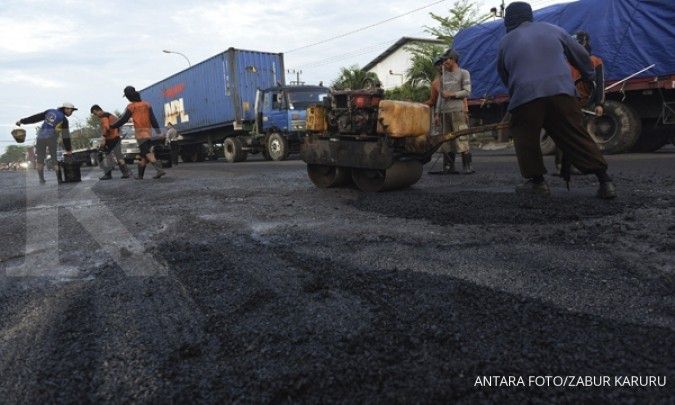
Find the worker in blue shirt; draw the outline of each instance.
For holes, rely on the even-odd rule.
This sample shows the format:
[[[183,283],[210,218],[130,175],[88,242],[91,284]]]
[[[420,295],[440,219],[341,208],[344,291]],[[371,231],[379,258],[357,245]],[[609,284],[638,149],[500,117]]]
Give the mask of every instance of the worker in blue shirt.
[[[568,158],[570,162],[584,174],[595,174],[599,180],[598,197],[605,199],[616,198],[615,186],[607,173],[607,163],[598,147],[583,125],[582,112],[578,106],[576,89],[570,73],[569,63],[578,69],[583,80],[592,82],[595,75],[590,56],[583,47],[562,28],[548,23],[534,22],[531,6],[525,2],[513,2],[506,9],[504,22],[507,33],[500,44],[497,66],[498,73],[508,89],[510,98],[508,108],[511,115],[511,131],[522,176],[529,180],[515,189],[519,193],[551,195],[543,176],[546,172],[540,147],[540,134],[542,127]]]
[[[23,124],[30,124],[39,122],[43,122],[38,132],[35,148],[36,150],[36,169],[38,173],[41,185],[45,183],[44,168],[47,148],[51,157],[51,165],[55,164],[57,153],[58,136],[61,135],[66,155],[72,155],[68,117],[77,109],[72,103],[64,102],[61,106],[55,109],[50,109],[22,119],[16,122],[17,127]]]

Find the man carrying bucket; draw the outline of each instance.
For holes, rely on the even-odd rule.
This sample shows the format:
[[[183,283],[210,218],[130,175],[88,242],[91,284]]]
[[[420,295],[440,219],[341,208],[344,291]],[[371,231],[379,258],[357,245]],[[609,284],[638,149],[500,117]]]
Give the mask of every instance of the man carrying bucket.
[[[72,155],[68,117],[77,109],[72,103],[64,102],[61,106],[55,109],[50,109],[40,113],[21,119],[15,123],[18,127],[24,124],[30,124],[44,121],[38,132],[35,149],[36,151],[36,169],[38,173],[41,185],[45,183],[44,172],[45,161],[47,149],[52,158],[52,165],[56,163],[58,135],[62,135],[62,140],[66,155]]]

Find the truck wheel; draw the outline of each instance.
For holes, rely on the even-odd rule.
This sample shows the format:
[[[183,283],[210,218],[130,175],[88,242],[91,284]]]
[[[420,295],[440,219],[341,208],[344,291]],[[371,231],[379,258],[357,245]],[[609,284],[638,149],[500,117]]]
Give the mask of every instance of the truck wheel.
[[[266,161],[271,161],[272,159],[268,152],[267,147],[267,138],[265,138],[264,143],[264,145],[262,149],[262,155]]]
[[[653,152],[659,149],[669,143],[675,134],[675,130],[664,127],[655,127],[655,120],[643,120],[642,125],[642,131],[635,145],[631,148],[631,152]]]
[[[241,162],[246,160],[248,155],[247,151],[243,150],[243,145],[240,139],[235,137],[231,137],[224,140],[224,156],[227,162],[233,163],[236,162]]]
[[[287,139],[279,133],[271,133],[268,138],[266,148],[271,160],[278,161],[282,161],[287,159],[289,152],[289,147]]]
[[[589,119],[587,125],[588,131],[602,152],[608,154],[614,154],[628,151],[637,141],[641,131],[641,122],[636,112],[629,106],[623,103],[611,100],[607,100],[604,107],[604,112],[603,116]]]
[[[556,149],[556,145],[554,141],[551,137],[547,135],[545,130],[542,128],[540,135],[540,144],[542,155],[547,156],[545,155],[550,155],[554,154]]]

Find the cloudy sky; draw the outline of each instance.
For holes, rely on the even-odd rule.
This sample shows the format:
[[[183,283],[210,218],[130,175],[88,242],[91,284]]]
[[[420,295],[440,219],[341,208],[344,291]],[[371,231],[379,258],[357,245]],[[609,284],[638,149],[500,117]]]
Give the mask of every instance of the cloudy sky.
[[[181,52],[194,64],[230,47],[284,53],[286,69],[302,70],[301,80],[310,83],[330,83],[337,75],[340,67],[355,64],[363,66],[402,36],[428,37],[424,25],[436,26],[428,12],[447,15],[454,1],[422,0],[348,0],[332,1],[278,0],[274,2],[256,2],[237,0],[167,0],[159,1],[137,0],[48,0],[0,0],[0,151],[13,142],[10,133],[17,119],[60,105],[64,101],[73,102],[79,109],[70,119],[72,127],[85,122],[92,104],[97,103],[107,110],[122,110],[126,104],[121,95],[126,84],[142,88],[185,68],[188,62],[179,55],[162,53],[163,48]],[[364,27],[428,5],[430,6],[391,21],[324,44],[293,51],[297,48]],[[476,0],[483,12],[499,4],[500,0]],[[530,2],[536,9],[562,0],[534,0]],[[30,139],[34,133],[32,126],[27,126]]]

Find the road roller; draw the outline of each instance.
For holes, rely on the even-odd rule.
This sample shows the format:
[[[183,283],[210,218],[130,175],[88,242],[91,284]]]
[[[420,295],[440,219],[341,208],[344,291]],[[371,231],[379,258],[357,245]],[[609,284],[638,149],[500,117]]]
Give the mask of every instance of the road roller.
[[[307,133],[301,147],[301,157],[307,164],[308,177],[317,187],[324,188],[345,186],[352,183],[359,189],[366,192],[376,192],[404,188],[414,184],[422,177],[424,163],[429,162],[434,152],[444,143],[461,136],[499,129],[502,125],[498,124],[476,127],[444,134],[431,135],[430,114],[429,107],[424,104],[384,99],[382,88],[358,90],[332,91],[322,104],[309,107],[307,113]]]

